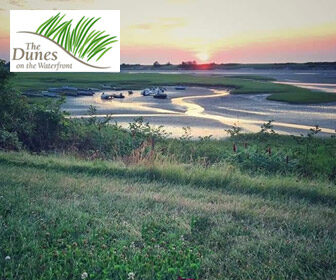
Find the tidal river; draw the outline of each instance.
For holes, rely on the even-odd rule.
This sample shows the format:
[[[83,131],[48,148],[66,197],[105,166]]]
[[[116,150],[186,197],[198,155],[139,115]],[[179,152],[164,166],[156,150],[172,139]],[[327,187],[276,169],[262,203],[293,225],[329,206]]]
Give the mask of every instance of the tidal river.
[[[241,127],[248,132],[259,132],[261,124],[273,119],[276,132],[284,134],[306,134],[311,126],[318,125],[322,128],[323,135],[335,133],[336,125],[336,103],[312,105],[296,105],[266,100],[267,94],[241,95],[230,95],[228,91],[222,90],[190,87],[183,91],[178,91],[171,87],[167,88],[168,99],[162,100],[142,96],[139,91],[135,91],[133,95],[126,95],[125,99],[102,100],[100,97],[101,93],[97,93],[93,96],[73,97],[68,97],[64,107],[73,117],[87,117],[88,109],[90,105],[96,106],[98,117],[112,114],[113,120],[125,126],[135,118],[143,116],[144,120],[155,126],[163,125],[166,131],[175,136],[180,136],[183,132],[183,127],[190,127],[193,137],[212,135],[217,138],[227,136],[225,130],[235,124]],[[332,82],[332,77],[323,79],[307,78],[310,74],[301,72],[297,75],[282,75],[290,78],[282,78],[276,77],[280,82],[293,84],[298,86],[310,88],[314,90],[323,90],[336,93],[336,82]]]

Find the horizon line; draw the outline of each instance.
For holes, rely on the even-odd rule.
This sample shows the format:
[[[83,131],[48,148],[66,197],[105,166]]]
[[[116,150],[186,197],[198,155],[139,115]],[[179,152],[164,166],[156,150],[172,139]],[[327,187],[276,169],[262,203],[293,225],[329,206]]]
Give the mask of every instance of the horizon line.
[[[273,65],[294,64],[307,64],[312,63],[310,64],[332,63],[336,63],[336,60],[330,61],[316,61],[296,62],[291,61],[283,62],[250,62],[246,63],[242,62],[208,62],[200,63],[196,61],[182,61],[179,64],[167,62],[165,63],[161,63],[157,61],[155,60],[152,64],[144,63],[145,64],[140,63],[124,62],[120,63],[120,67],[122,65],[136,65],[149,66],[153,66],[154,63],[157,62],[160,64],[158,65],[164,66],[168,64],[175,66],[182,65],[183,62],[186,63],[194,63],[194,65],[208,65],[212,64],[219,65]],[[4,60],[7,65],[11,61],[4,58],[0,58],[0,60]]]

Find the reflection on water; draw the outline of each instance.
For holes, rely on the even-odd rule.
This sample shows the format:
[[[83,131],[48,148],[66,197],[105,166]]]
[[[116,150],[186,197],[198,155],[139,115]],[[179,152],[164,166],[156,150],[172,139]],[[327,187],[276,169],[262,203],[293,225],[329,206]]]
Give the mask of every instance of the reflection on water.
[[[270,120],[274,120],[275,131],[284,134],[295,134],[306,133],[312,126],[318,124],[324,133],[334,133],[336,128],[336,104],[312,105],[294,105],[266,100],[267,94],[253,95],[230,95],[228,91],[190,87],[183,91],[177,91],[172,88],[168,88],[168,99],[162,100],[142,96],[139,91],[135,91],[133,95],[129,95],[124,99],[102,100],[100,97],[101,93],[97,93],[93,96],[73,97],[68,97],[64,108],[74,117],[88,117],[87,112],[90,105],[96,106],[98,117],[103,117],[107,114],[112,114],[113,120],[125,126],[135,118],[141,116],[153,126],[164,125],[166,131],[171,132],[173,136],[180,136],[183,132],[183,127],[190,127],[193,137],[211,135],[215,137],[222,137],[227,136],[225,130],[236,123],[248,132],[256,132],[260,130],[260,125]]]

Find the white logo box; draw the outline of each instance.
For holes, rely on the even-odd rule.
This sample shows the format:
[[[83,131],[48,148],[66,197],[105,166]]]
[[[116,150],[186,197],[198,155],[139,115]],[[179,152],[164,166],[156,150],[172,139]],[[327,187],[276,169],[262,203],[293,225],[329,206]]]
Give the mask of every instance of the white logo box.
[[[10,10],[10,72],[120,72],[120,10]],[[97,42],[104,43],[104,40],[117,41],[105,46],[100,46],[102,50],[88,61],[86,57],[82,58],[77,54],[69,46],[72,42],[76,42],[76,40],[71,40],[71,30],[74,30],[77,24],[83,17],[88,18],[95,18],[86,25],[82,25],[83,33],[82,31],[83,41],[79,36],[77,41],[84,43],[90,34],[95,35],[92,31],[106,31],[99,36],[111,35],[109,36],[117,36],[113,40],[108,37],[103,38]],[[72,20],[70,29],[68,43],[69,41],[68,49],[64,48],[54,42],[57,38],[53,39],[53,37],[63,26],[50,36],[44,36],[44,34],[36,34],[39,26],[47,20],[59,13],[65,17],[58,23],[60,24],[65,21]],[[88,42],[83,48],[82,55],[91,42],[95,44],[94,40]],[[94,23],[87,33],[86,30],[96,18],[101,18]],[[106,50],[105,54],[97,61],[95,60]],[[50,27],[47,27],[42,33],[46,31]],[[87,54],[92,49],[88,48]],[[105,50],[110,47],[111,49]],[[84,45],[80,45],[80,48]]]

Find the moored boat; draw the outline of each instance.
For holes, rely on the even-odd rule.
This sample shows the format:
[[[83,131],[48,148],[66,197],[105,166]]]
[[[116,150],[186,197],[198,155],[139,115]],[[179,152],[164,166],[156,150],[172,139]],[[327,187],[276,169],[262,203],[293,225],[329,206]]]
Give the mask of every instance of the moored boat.
[[[155,98],[160,99],[166,99],[167,98],[167,94],[163,93],[158,93],[152,96]]]
[[[106,94],[103,92],[101,96],[101,99],[106,100],[110,100],[114,97],[112,95]]]
[[[92,96],[94,93],[94,92],[88,89],[78,89],[77,94],[78,92],[78,95]]]
[[[113,98],[125,98],[125,96],[121,93],[117,94],[113,94]]]

